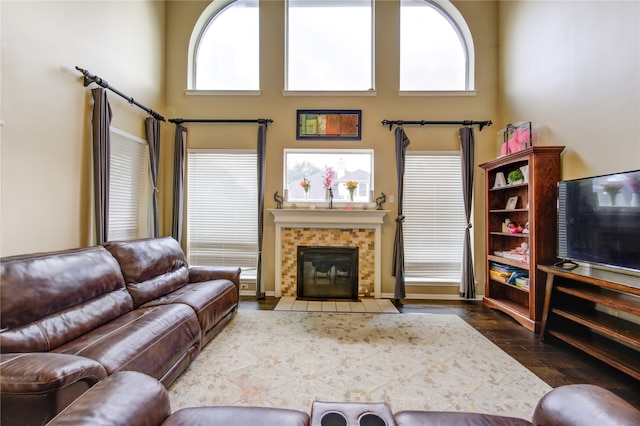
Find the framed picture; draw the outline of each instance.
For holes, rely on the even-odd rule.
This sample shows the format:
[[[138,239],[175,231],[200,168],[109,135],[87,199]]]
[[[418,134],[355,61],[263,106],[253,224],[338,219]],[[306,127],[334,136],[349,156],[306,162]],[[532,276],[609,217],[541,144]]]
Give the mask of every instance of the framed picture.
[[[362,115],[361,110],[297,110],[296,127],[296,139],[301,140],[361,140],[361,119]]]
[[[518,201],[519,196],[512,196],[514,197],[510,197],[507,202],[506,207],[507,210],[511,210],[515,209]]]

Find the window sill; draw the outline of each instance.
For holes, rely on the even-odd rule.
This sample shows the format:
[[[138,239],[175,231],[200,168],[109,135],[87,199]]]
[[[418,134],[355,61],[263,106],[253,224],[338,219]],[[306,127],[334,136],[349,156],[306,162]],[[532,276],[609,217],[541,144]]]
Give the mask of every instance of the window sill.
[[[259,96],[262,92],[259,90],[202,90],[186,89],[184,93],[188,96]]]
[[[476,96],[477,91],[473,90],[461,90],[459,91],[399,91],[397,96],[418,97],[434,97],[438,96],[447,97],[463,97]]]
[[[283,96],[312,96],[330,96],[334,97],[343,96],[350,96],[355,97],[359,96],[363,97],[372,96],[376,96],[377,92],[375,90],[357,91],[303,91],[287,90],[283,90]]]

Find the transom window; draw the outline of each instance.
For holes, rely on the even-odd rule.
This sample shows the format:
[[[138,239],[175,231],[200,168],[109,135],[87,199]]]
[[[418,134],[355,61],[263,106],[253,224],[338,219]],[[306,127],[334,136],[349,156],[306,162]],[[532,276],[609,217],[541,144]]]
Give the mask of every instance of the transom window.
[[[284,154],[284,187],[289,202],[320,201],[326,201],[326,183],[330,186],[333,192],[334,202],[350,202],[350,195],[346,183],[350,181],[357,183],[354,193],[354,202],[369,202],[371,192],[374,188],[373,183],[373,150],[363,149],[328,150],[316,149],[285,149]],[[305,178],[308,183],[308,190],[305,192]]]
[[[330,1],[312,0],[287,0],[287,16],[286,89],[293,91],[364,91],[373,90],[373,0]]]

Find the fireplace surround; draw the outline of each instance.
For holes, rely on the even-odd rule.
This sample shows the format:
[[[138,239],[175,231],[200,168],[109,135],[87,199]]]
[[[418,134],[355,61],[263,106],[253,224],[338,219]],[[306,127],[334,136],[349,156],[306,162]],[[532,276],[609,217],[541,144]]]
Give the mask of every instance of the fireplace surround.
[[[276,227],[275,238],[275,297],[290,296],[297,297],[297,246],[308,246],[359,247],[358,286],[358,297],[381,297],[381,228],[388,210],[340,209],[326,209],[289,208],[285,209],[269,209],[273,216]]]

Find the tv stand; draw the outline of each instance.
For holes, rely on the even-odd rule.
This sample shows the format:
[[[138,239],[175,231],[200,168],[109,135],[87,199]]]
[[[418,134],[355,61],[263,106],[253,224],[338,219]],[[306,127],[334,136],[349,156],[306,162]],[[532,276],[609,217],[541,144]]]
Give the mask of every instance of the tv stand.
[[[571,345],[620,370],[640,380],[640,277],[582,266],[569,270],[560,267],[538,265],[539,269],[547,274],[540,339],[545,340],[548,336],[552,336]]]

